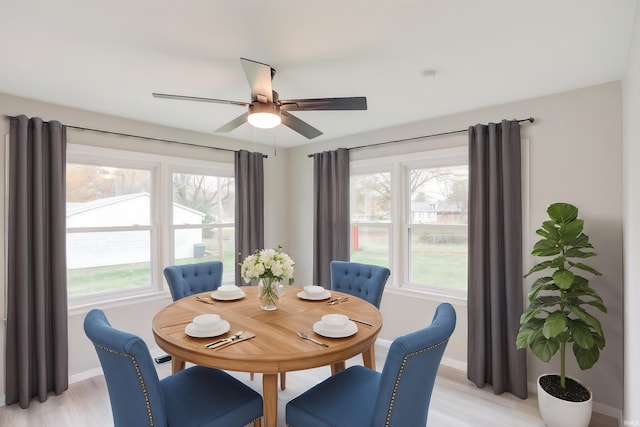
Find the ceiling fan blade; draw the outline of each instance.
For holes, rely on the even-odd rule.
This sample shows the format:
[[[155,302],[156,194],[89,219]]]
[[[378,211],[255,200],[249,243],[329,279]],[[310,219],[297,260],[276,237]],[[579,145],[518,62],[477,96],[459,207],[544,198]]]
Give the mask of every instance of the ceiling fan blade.
[[[217,132],[229,132],[235,129],[246,122],[249,114],[248,111],[229,122],[214,131]]]
[[[280,100],[281,107],[288,111],[308,111],[331,110],[367,110],[367,102],[366,97],[344,97],[340,98],[301,99]]]
[[[323,134],[322,132],[307,123],[281,109],[281,114],[282,124],[288,127],[309,139],[312,139]]]
[[[195,101],[202,102],[214,103],[225,104],[229,104],[241,106],[248,106],[249,104],[245,102],[242,102],[225,100],[209,98],[198,97],[179,95],[168,94],[158,93],[152,93],[153,97],[158,98],[177,100]]]
[[[269,65],[243,58],[241,58],[242,65],[248,82],[250,87],[253,101],[256,100],[263,103],[273,103],[272,83],[272,79],[275,74],[276,70]]]

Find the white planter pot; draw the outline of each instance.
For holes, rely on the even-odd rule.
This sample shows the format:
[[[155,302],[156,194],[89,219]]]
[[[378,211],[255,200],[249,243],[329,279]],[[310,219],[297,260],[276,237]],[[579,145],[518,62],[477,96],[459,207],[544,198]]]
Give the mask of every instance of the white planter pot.
[[[573,402],[560,399],[548,394],[540,385],[540,378],[546,374],[538,377],[537,381],[538,403],[541,415],[547,427],[588,427],[591,418],[593,397],[590,389],[580,382],[573,379],[587,389],[590,395],[589,400],[582,402]]]

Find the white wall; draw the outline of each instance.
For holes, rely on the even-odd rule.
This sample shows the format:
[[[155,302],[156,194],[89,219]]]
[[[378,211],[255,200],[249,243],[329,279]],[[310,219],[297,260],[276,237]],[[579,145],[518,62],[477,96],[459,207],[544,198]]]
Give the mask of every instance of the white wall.
[[[640,194],[637,189],[640,181],[640,168],[638,164],[640,155],[640,6],[636,11],[635,23],[623,85],[623,166],[624,176],[623,180],[624,210],[624,259],[625,341],[624,388],[625,392],[624,403],[624,418],[631,425],[640,425],[640,364],[640,337],[638,333],[640,322],[640,255]]]
[[[503,119],[535,117],[535,124],[522,124],[522,137],[528,139],[530,178],[528,208],[524,214],[530,219],[524,230],[525,251],[527,255],[536,239],[535,231],[546,217],[546,206],[557,201],[567,201],[578,206],[589,236],[599,255],[592,263],[604,276],[591,282],[603,296],[610,313],[601,317],[607,341],[599,363],[589,371],[580,371],[573,362],[569,364],[569,372],[593,387],[597,410],[614,415],[622,406],[623,397],[622,382],[622,321],[622,133],[621,88],[620,81],[608,84],[426,121],[326,143],[302,146],[291,150],[291,174],[297,178],[290,183],[291,201],[297,212],[291,223],[291,243],[299,265],[297,280],[311,281],[312,199],[312,163],[307,154],[339,147],[349,147],[467,128],[470,125]],[[430,322],[435,308],[442,298],[424,298],[390,289],[384,295],[381,306],[384,322],[380,337],[389,340]],[[463,134],[370,149],[352,151],[352,158],[357,159],[424,150],[428,147],[441,147],[464,144],[467,136]],[[466,364],[467,319],[466,304],[453,300],[458,316],[458,327],[445,354],[448,362],[460,366]],[[529,382],[533,384],[540,373],[559,369],[557,365],[547,366],[529,355]],[[529,256],[525,268],[534,262]]]

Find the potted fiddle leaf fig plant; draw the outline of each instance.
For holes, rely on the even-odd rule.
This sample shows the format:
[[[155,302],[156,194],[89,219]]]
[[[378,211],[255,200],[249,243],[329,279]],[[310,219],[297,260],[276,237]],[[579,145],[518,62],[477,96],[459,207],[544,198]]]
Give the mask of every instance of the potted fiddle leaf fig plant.
[[[538,401],[542,417],[548,427],[585,427],[589,424],[592,408],[592,394],[589,388],[572,378],[566,377],[566,356],[571,350],[579,367],[584,370],[590,368],[599,360],[600,351],[605,347],[605,339],[601,325],[597,318],[591,313],[594,309],[606,313],[607,309],[598,293],[592,288],[586,275],[602,276],[600,272],[585,263],[585,259],[596,256],[588,236],[583,232],[584,222],[578,218],[578,209],[569,203],[554,203],[547,208],[548,218],[536,232],[542,238],[535,244],[531,254],[546,259],[534,265],[524,278],[540,272],[528,294],[529,304],[520,318],[520,327],[516,342],[517,348],[529,348],[535,356],[544,362],[549,362],[556,353],[560,352],[560,374],[543,374],[538,379]]]

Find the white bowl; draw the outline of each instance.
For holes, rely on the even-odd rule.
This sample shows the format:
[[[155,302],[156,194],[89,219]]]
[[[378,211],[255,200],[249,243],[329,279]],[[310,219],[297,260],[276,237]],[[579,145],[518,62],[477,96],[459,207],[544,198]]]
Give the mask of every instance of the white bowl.
[[[348,316],[340,314],[328,314],[323,316],[322,317],[322,323],[325,329],[332,331],[340,331],[345,330],[348,325],[349,320]]]
[[[309,285],[311,286],[305,286],[304,289],[305,294],[309,296],[310,297],[315,297],[320,295],[324,293],[325,292],[325,288],[321,286],[313,285]]]
[[[216,329],[220,325],[221,319],[219,315],[215,314],[204,314],[197,316],[193,319],[193,323],[195,327],[198,331],[210,331]]]
[[[235,285],[222,285],[217,288],[216,291],[222,294],[233,294],[238,292],[239,291],[239,287]]]

